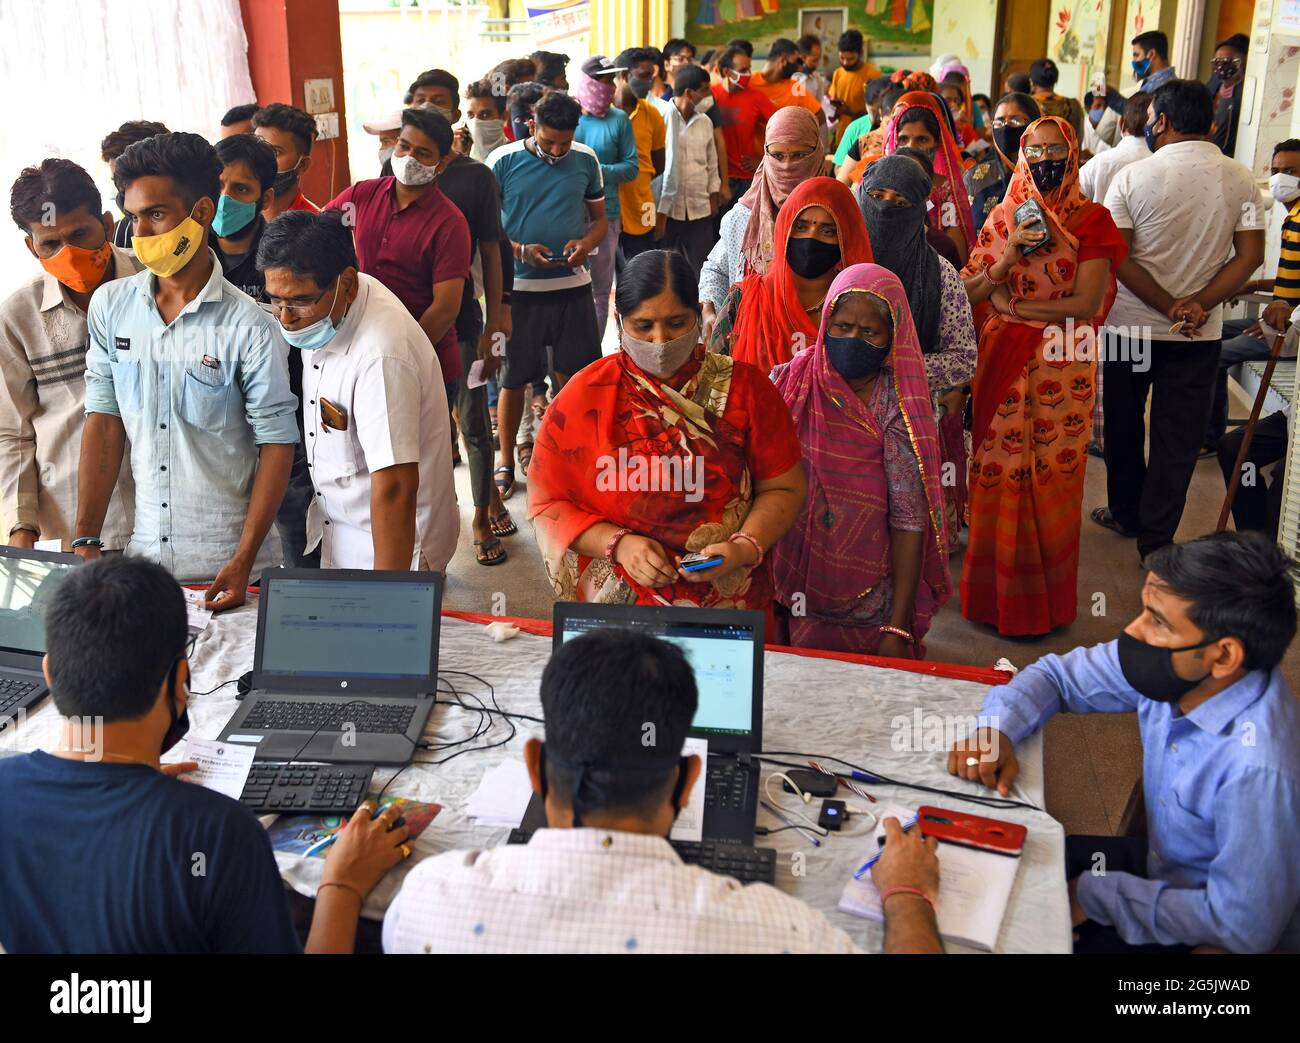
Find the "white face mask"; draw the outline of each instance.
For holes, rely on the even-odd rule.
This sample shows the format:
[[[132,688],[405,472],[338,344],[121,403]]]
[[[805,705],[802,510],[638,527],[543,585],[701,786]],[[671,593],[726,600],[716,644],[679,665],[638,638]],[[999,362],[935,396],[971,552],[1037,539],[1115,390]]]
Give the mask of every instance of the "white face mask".
[[[699,342],[700,331],[698,323],[681,336],[663,343],[645,341],[634,338],[623,328],[620,321],[620,337],[622,349],[641,370],[659,378],[668,378],[685,364]]]
[[[437,178],[438,172],[435,166],[426,166],[418,161],[414,156],[409,154],[402,156],[394,156],[391,161],[394,175],[399,182],[408,187],[414,187],[430,184]]]
[[[1272,175],[1269,180],[1270,192],[1274,199],[1286,204],[1293,202],[1300,196],[1300,177],[1290,174],[1280,172]]]
[[[715,100],[713,96],[710,94],[695,104],[695,111],[702,114],[707,113],[713,105]]]
[[[478,153],[488,153],[506,142],[504,131],[504,119],[470,119],[468,125],[473,141],[472,156],[477,159],[482,158]]]
[[[395,148],[393,145],[379,149],[378,156],[381,166],[392,158]]]

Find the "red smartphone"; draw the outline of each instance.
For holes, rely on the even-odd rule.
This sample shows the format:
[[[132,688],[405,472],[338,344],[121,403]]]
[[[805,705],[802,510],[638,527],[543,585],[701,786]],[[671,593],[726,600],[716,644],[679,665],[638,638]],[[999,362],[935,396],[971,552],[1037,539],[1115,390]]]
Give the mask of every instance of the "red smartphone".
[[[1022,825],[932,806],[923,806],[918,809],[919,823],[923,836],[932,836],[941,841],[1018,858],[1022,852],[1028,830]]]

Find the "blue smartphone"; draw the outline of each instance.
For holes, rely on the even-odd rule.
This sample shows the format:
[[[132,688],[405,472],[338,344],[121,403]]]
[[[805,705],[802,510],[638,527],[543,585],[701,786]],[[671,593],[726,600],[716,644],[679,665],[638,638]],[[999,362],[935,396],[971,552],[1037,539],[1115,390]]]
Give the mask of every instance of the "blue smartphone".
[[[701,571],[719,565],[724,559],[721,555],[706,557],[698,553],[691,553],[681,557],[680,564],[682,571],[689,572]]]

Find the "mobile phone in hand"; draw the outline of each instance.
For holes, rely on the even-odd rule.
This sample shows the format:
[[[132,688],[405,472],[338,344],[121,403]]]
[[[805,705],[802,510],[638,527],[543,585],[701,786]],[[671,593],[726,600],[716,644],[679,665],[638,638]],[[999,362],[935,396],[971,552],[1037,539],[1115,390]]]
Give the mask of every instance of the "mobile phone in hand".
[[[682,557],[679,562],[682,571],[689,572],[700,571],[714,567],[724,560],[721,555],[707,556],[697,552],[692,552]]]

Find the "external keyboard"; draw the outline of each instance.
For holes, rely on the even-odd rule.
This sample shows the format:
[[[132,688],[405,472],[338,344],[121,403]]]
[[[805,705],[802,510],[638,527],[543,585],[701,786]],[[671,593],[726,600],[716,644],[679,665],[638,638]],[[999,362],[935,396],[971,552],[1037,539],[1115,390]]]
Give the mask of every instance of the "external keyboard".
[[[751,790],[751,769],[730,757],[714,757],[710,756],[705,784],[705,808],[742,811],[749,807]]]
[[[363,764],[341,765],[282,762],[254,762],[240,798],[244,806],[258,813],[306,814],[310,813],[345,814],[352,812],[360,805],[369,789],[375,766]]]
[[[403,735],[410,726],[416,707],[413,701],[384,704],[335,700],[307,700],[259,699],[240,724],[241,729],[272,731],[340,731],[345,723],[357,732]]]
[[[0,678],[0,716],[6,715],[8,711],[17,707],[35,690],[41,686],[41,682],[10,678]]]

